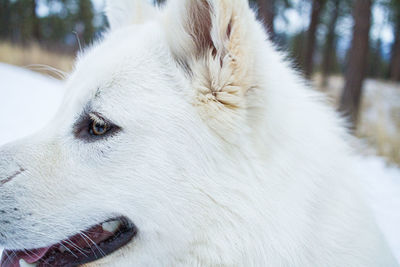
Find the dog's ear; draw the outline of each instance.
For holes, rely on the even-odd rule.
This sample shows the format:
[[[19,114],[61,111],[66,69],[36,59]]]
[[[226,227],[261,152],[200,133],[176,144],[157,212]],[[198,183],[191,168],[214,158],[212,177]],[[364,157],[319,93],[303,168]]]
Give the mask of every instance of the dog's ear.
[[[144,0],[106,0],[106,13],[111,29],[115,29],[133,24],[139,24],[143,23],[148,20],[153,19],[156,15],[156,8],[148,3],[148,1]]]
[[[173,54],[182,67],[186,70],[194,88],[196,97],[195,104],[200,107],[202,113],[210,124],[214,124],[213,129],[225,124],[234,124],[238,117],[242,116],[247,104],[246,96],[250,89],[256,86],[254,76],[255,61],[257,54],[257,49],[260,39],[256,34],[260,28],[250,7],[247,0],[170,0],[165,12],[167,38]],[[258,32],[258,36],[266,37]]]

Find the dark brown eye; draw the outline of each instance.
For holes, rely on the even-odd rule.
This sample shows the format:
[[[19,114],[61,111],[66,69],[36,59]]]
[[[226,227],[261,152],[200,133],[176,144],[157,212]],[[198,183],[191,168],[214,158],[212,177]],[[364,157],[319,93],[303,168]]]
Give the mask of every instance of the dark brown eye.
[[[109,131],[110,127],[107,123],[102,120],[98,119],[94,120],[92,120],[90,124],[89,132],[91,135],[100,136],[105,134]]]

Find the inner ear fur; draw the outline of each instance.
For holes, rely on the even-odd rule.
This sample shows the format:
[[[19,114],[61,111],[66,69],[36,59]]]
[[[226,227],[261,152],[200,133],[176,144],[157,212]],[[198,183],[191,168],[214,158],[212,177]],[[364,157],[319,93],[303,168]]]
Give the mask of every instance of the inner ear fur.
[[[173,14],[174,18],[178,20],[178,29],[184,33],[173,32],[172,34],[179,37],[173,37],[172,50],[179,61],[183,61],[186,69],[191,73],[193,82],[199,86],[198,91],[202,94],[206,94],[206,97],[199,97],[203,100],[214,100],[230,107],[239,107],[243,101],[237,99],[244,95],[250,85],[249,78],[253,57],[251,46],[251,35],[248,29],[250,22],[254,19],[248,5],[247,1],[243,0],[175,0],[171,5],[178,14]]]
[[[166,25],[167,36],[172,52],[176,59],[188,74],[194,91],[194,96],[193,104],[198,108],[201,115],[211,127],[215,129],[221,134],[226,134],[227,127],[232,129],[238,120],[244,119],[247,105],[246,94],[251,88],[256,86],[254,71],[255,51],[253,41],[253,31],[256,21],[253,13],[249,8],[247,0],[172,0],[167,8]]]

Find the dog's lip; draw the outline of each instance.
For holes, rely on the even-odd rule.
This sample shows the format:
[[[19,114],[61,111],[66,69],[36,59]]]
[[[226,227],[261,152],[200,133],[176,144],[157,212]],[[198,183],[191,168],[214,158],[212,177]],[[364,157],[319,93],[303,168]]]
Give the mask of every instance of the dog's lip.
[[[117,217],[105,221],[92,227],[56,244],[43,248],[27,250],[4,250],[0,263],[0,267],[22,267],[20,261],[25,266],[48,267],[53,266],[72,267],[95,261],[108,255],[114,252],[130,242],[137,233],[137,228],[127,217]]]

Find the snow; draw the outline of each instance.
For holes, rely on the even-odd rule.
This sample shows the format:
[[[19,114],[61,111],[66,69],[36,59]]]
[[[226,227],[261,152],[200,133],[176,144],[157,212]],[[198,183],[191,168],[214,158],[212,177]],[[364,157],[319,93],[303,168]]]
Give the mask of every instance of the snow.
[[[400,263],[400,169],[392,165],[388,165],[383,159],[376,156],[368,156],[360,158],[360,159],[355,167],[363,181],[369,202],[375,215],[377,222],[388,242],[393,252],[399,263]]]
[[[385,83],[374,80],[367,80],[364,92],[364,101],[365,109],[363,115],[363,120],[377,124],[380,120],[382,126],[383,124],[388,135],[393,136],[398,136],[398,127],[396,124],[400,118],[399,116],[400,104],[400,95],[399,91],[400,87],[394,83]],[[382,103],[384,104],[378,105],[375,103]],[[361,123],[361,125],[366,125],[366,123]]]
[[[64,92],[60,81],[46,77],[40,74],[24,69],[0,63],[0,79],[1,83],[0,90],[0,117],[1,129],[5,129],[0,132],[0,145],[4,144],[31,134],[37,131],[47,124],[47,123],[54,115],[62,100]]]
[[[2,129],[7,129],[0,132],[0,145],[20,138],[28,135],[42,128],[54,115],[62,100],[64,92],[61,82],[24,69],[0,63],[0,78],[1,82],[0,93],[0,122]],[[356,169],[364,181],[369,201],[376,216],[377,221],[396,256],[400,263],[400,168],[387,165],[383,159],[375,156],[360,157]]]

